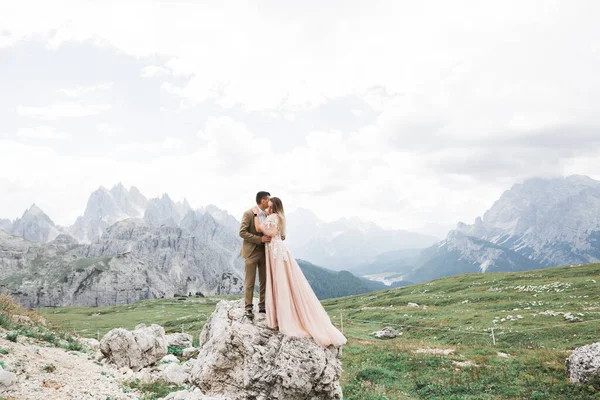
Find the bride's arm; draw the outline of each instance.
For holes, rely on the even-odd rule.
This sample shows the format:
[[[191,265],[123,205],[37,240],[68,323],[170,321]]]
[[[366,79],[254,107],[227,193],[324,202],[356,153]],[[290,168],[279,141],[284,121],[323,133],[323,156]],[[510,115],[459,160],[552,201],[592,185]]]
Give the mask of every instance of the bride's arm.
[[[258,210],[256,207],[252,209],[254,213],[254,221],[257,232],[263,232],[263,224],[260,223],[260,220],[257,214],[258,214]]]

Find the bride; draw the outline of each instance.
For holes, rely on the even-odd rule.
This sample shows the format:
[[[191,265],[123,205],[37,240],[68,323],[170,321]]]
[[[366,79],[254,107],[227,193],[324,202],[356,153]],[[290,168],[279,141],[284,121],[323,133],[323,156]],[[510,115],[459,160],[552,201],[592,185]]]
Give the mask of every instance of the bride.
[[[296,261],[289,252],[282,239],[286,231],[286,222],[282,202],[278,197],[272,197],[268,204],[268,216],[264,223],[260,223],[257,209],[255,209],[255,225],[258,231],[273,238],[266,246],[266,270],[267,276],[266,299],[266,310],[268,326],[273,329],[278,328],[281,333],[291,336],[300,337],[311,337],[319,344],[324,347],[331,345],[338,346],[346,343],[346,339],[343,335],[331,322],[327,313],[314,293]]]

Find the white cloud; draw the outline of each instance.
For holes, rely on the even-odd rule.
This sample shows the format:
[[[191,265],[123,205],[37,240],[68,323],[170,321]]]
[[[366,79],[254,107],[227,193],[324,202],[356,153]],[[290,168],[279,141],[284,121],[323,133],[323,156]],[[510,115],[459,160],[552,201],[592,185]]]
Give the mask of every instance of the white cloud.
[[[113,87],[113,83],[104,83],[102,84],[86,86],[79,86],[71,88],[65,88],[59,89],[59,92],[69,97],[79,97],[84,95],[90,93],[101,90],[107,90]]]
[[[96,129],[98,133],[100,133],[106,137],[114,137],[117,131],[111,124],[107,123],[100,123],[96,125]]]
[[[271,154],[271,145],[269,141],[263,138],[259,138],[242,123],[238,122],[227,116],[208,118],[204,129],[198,132],[197,136],[206,142],[206,149],[217,158],[217,162],[220,168],[230,173],[239,171],[244,168],[249,168],[260,159],[261,155],[266,160]],[[258,174],[260,169],[256,169]]]
[[[109,104],[87,105],[72,102],[58,103],[45,106],[23,106],[19,105],[17,108],[17,112],[19,116],[27,117],[35,119],[50,120],[56,120],[64,118],[75,118],[96,115],[111,110],[112,106]]]
[[[116,148],[115,153],[124,153],[139,154],[143,153],[156,154],[160,154],[164,151],[177,151],[185,149],[185,143],[180,139],[167,136],[162,142],[154,142],[146,143],[136,142],[119,144]]]
[[[145,78],[167,76],[171,74],[171,72],[169,69],[162,66],[153,65],[149,65],[145,67],[144,67],[141,72],[141,76]]]
[[[99,159],[65,158],[41,148],[13,148],[35,157],[43,152],[38,169],[51,165],[50,171],[60,177],[68,170],[78,169],[72,181],[84,180],[94,187],[123,180],[147,189],[148,194],[166,192],[203,204],[211,202],[240,213],[259,186],[283,196],[287,204],[313,207],[322,218],[331,219],[346,215],[361,215],[385,225],[406,228],[468,220],[483,212],[504,189],[528,175],[572,173],[593,174],[598,168],[598,104],[600,100],[599,55],[600,32],[596,19],[600,2],[551,1],[541,8],[536,2],[509,1],[495,2],[460,1],[431,3],[384,1],[375,6],[368,2],[329,2],[317,5],[274,1],[257,6],[236,2],[145,2],[82,2],[75,1],[27,2],[0,4],[0,47],[17,46],[32,37],[40,37],[56,50],[63,44],[77,42],[94,49],[113,46],[122,54],[147,66],[135,70],[147,85],[162,85],[160,122],[167,126],[171,111],[179,104],[178,117],[193,109],[199,116],[185,121],[195,128],[201,125],[202,146],[193,149],[181,126],[163,140],[131,136],[110,155]],[[112,106],[58,103],[43,107],[19,106],[18,115],[47,120],[102,114]],[[292,126],[295,146],[285,147],[286,139],[269,141],[261,130],[265,123]],[[95,121],[97,131],[117,142],[123,120]],[[33,169],[14,172],[22,182],[40,183]],[[92,91],[77,86],[60,92],[74,98]],[[328,128],[328,120],[346,122],[341,132]],[[133,161],[139,152],[152,154],[152,162]],[[139,100],[137,114],[154,118]],[[39,192],[51,197],[50,189],[42,184]],[[352,119],[369,124],[349,126]],[[79,166],[91,168],[85,177]]]
[[[33,128],[32,127],[20,128],[17,133],[17,136],[28,138],[43,139],[58,140],[62,140],[71,137],[71,135],[58,131],[53,127],[45,125],[41,125]]]

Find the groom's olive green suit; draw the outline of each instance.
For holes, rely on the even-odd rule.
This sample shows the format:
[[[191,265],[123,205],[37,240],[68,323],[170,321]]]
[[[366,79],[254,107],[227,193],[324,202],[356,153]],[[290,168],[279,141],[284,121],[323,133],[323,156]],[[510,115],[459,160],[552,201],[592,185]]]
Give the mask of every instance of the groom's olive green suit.
[[[252,209],[245,212],[242,218],[239,235],[243,238],[242,248],[240,254],[245,260],[245,306],[246,310],[252,310],[252,305],[256,276],[256,271],[258,268],[259,282],[259,309],[265,309],[266,273],[266,268],[265,245],[262,241],[261,235],[256,229],[254,221],[254,213]]]

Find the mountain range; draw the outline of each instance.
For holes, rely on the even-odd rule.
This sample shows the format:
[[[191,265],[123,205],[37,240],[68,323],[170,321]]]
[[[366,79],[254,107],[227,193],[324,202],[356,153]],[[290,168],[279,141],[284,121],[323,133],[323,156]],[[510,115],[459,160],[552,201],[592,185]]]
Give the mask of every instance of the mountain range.
[[[385,263],[373,263],[351,271],[360,275],[379,274],[379,278],[389,276],[412,282],[420,282],[446,276],[467,273],[474,273],[520,271],[555,266],[591,263],[600,261],[600,183],[586,176],[571,176],[564,178],[534,178],[515,185],[504,193],[483,216],[476,219],[473,224],[458,223],[457,228],[449,232],[444,240],[414,254],[399,254],[389,257]]]
[[[175,202],[165,193],[160,198],[148,199],[134,187],[126,189],[121,183],[108,190],[102,186],[90,195],[84,213],[69,227],[59,227],[35,204],[25,211],[22,217],[14,221],[0,220],[0,292],[11,294],[23,304],[32,307],[70,305],[86,305],[90,306],[126,303],[144,298],[170,297],[178,295],[240,294],[243,290],[243,261],[239,256],[241,241],[239,234],[239,223],[233,216],[213,205],[193,210],[187,201]],[[358,294],[386,287],[347,273],[331,271],[306,262],[299,263],[320,298]]]
[[[120,183],[110,190],[100,188],[92,193],[82,216],[70,227],[59,227],[35,204],[25,211],[22,217],[14,221],[0,220],[0,230],[9,233],[0,235],[0,291],[17,295],[25,304],[38,305],[81,304],[112,304],[114,295],[121,301],[143,297],[159,297],[184,294],[240,293],[242,289],[243,263],[238,254],[241,242],[238,219],[213,205],[193,210],[187,201],[175,202],[166,195],[148,200],[136,188],[125,189]],[[504,193],[485,214],[469,225],[461,222],[442,240],[401,230],[386,230],[355,218],[323,223],[310,210],[300,209],[288,215],[288,245],[296,258],[307,260],[301,266],[320,297],[355,294],[387,287],[394,287],[456,274],[528,270],[553,266],[590,263],[600,261],[600,182],[585,176],[571,176],[564,178],[534,178],[515,185]],[[107,294],[111,291],[129,292],[128,296]],[[335,282],[343,282],[343,291],[338,291]],[[344,269],[351,273],[331,271]],[[99,297],[95,293],[108,293]]]

